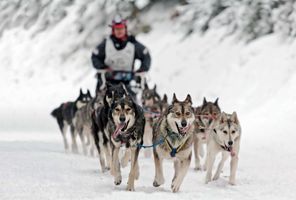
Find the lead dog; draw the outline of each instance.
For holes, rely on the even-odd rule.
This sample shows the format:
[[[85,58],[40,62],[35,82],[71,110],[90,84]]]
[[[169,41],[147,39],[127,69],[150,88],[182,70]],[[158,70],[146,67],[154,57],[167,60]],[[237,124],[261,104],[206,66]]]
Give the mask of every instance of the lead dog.
[[[210,126],[211,131],[209,137],[207,144],[207,171],[205,183],[207,183],[212,180],[216,180],[219,178],[220,174],[225,162],[229,156],[231,156],[230,169],[230,173],[229,184],[235,185],[236,173],[237,168],[238,164],[238,157],[240,146],[241,132],[241,128],[236,112],[234,112],[230,115],[223,112],[219,116]],[[219,164],[213,179],[212,178],[212,171],[216,156],[220,151],[222,154],[222,158]]]
[[[111,111],[111,106],[114,102],[115,101],[121,98],[127,94],[123,84],[113,85],[107,83],[106,93],[105,93],[103,101],[103,106],[97,108],[92,114],[92,126],[91,130],[95,141],[95,144],[97,148],[99,156],[101,168],[102,168],[102,172],[104,172],[110,169],[111,163],[111,158],[110,135],[108,132],[107,127],[109,120],[109,114]],[[107,161],[107,166],[106,164]]]
[[[164,180],[162,164],[163,159],[173,159],[174,163],[175,173],[171,186],[172,191],[175,192],[179,191],[180,186],[188,170],[191,160],[192,152],[192,148],[194,128],[194,122],[195,118],[190,95],[188,95],[184,101],[179,101],[174,94],[172,103],[164,114],[155,125],[153,129],[153,144],[160,144],[153,149],[154,160],[155,166],[155,178],[153,184],[154,187],[158,187],[164,183]]]
[[[119,185],[122,181],[121,170],[120,172],[119,151],[123,145],[130,150],[131,158],[131,167],[128,180],[127,191],[134,191],[134,183],[135,179],[138,179],[139,175],[138,155],[141,147],[139,146],[143,144],[143,139],[145,123],[145,119],[143,111],[141,107],[134,102],[131,96],[125,96],[113,102],[109,114],[109,120],[107,128],[111,139],[112,158],[111,173],[114,177],[114,181],[115,185]]]

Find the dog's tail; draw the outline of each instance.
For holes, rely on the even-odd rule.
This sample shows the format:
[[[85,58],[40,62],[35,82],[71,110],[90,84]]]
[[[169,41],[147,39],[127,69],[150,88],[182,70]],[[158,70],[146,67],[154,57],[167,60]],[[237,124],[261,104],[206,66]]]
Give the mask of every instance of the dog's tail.
[[[55,109],[50,113],[54,118],[57,118],[60,107],[59,107]]]

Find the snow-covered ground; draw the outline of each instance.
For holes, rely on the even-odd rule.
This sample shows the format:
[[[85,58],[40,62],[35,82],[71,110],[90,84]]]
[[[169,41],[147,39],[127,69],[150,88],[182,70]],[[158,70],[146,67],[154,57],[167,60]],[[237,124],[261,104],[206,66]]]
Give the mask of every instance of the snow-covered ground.
[[[156,83],[161,94],[166,93],[171,97],[174,91],[181,100],[188,92],[193,96],[195,106],[201,104],[203,96],[213,101],[218,96],[222,110],[228,112],[237,111],[242,125],[243,134],[239,167],[237,174],[237,186],[228,186],[229,165],[225,166],[222,178],[205,186],[204,181],[205,172],[195,172],[192,165],[178,194],[173,194],[170,190],[170,183],[173,176],[173,163],[166,162],[164,168],[166,181],[165,185],[158,188],[153,188],[154,167],[153,160],[140,157],[140,179],[136,183],[136,192],[125,192],[128,170],[123,168],[123,183],[119,186],[114,186],[112,177],[108,173],[102,174],[99,170],[99,159],[64,153],[61,138],[56,123],[49,115],[50,111],[62,102],[76,98],[79,87],[94,89],[95,85],[94,73],[89,58],[91,50],[76,51],[66,62],[61,59],[63,53],[71,51],[71,38],[72,30],[68,28],[74,16],[70,16],[52,29],[33,38],[29,30],[12,29],[4,33],[0,39],[0,89],[1,93],[0,108],[0,199],[129,199],[149,199],[153,198],[180,199],[296,199],[296,169],[296,138],[293,127],[296,116],[296,67],[296,43],[292,41],[285,41],[274,35],[265,36],[248,44],[235,40],[232,36],[224,37],[223,30],[215,29],[202,36],[194,34],[184,39],[182,34],[170,22],[156,21],[151,34],[138,36],[139,40],[149,47],[153,60],[152,68],[149,74],[151,86]]]

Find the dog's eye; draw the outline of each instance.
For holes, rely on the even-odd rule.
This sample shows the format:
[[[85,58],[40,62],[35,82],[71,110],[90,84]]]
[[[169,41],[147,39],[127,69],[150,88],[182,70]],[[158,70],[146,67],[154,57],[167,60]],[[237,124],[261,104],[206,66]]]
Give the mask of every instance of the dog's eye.
[[[237,131],[234,130],[233,129],[231,133],[233,134]]]
[[[215,116],[218,114],[215,112],[212,114]]]
[[[205,112],[204,115],[209,115],[209,113],[207,112]]]
[[[189,112],[184,113],[187,115],[185,116],[188,116],[192,113]]]
[[[182,114],[179,112],[174,113],[178,116],[180,116]]]
[[[120,109],[119,108],[115,108],[116,113],[117,112],[120,112]]]
[[[227,134],[227,131],[225,130],[222,132],[225,134]]]
[[[128,112],[131,111],[131,108],[126,108],[127,113]]]

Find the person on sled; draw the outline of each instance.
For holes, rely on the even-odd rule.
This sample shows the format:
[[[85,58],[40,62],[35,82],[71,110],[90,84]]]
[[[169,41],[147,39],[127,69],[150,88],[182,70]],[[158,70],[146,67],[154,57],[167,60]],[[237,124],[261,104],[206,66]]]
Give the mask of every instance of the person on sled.
[[[148,49],[144,45],[137,41],[133,35],[129,35],[127,29],[127,21],[123,19],[118,15],[112,20],[112,24],[110,26],[112,29],[112,33],[99,44],[93,52],[91,57],[94,68],[98,70],[106,70],[105,75],[106,80],[112,84],[124,83],[127,87],[129,85],[130,81],[134,79],[134,74],[137,73],[146,72],[150,69],[151,59]],[[136,59],[141,60],[141,65],[139,69],[135,71],[134,64]],[[97,92],[102,83],[100,76],[99,75],[98,77]]]

